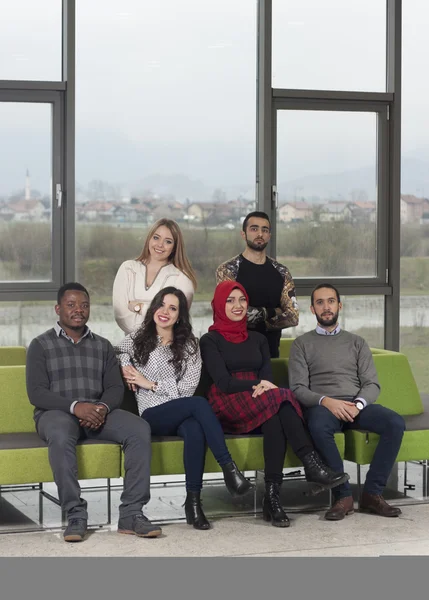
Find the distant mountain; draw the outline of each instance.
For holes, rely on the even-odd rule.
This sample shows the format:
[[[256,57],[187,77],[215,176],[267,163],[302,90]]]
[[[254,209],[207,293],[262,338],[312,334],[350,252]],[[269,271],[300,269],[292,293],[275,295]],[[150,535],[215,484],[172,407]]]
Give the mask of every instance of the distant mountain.
[[[312,175],[289,181],[279,183],[278,188],[280,202],[299,200],[303,198],[316,202],[328,199],[352,201],[357,199],[375,201],[376,191],[376,185],[374,169],[369,166],[357,169],[336,173]],[[402,161],[401,180],[401,189],[403,194],[413,194],[417,196],[429,196],[429,162],[411,158],[404,157]]]
[[[234,199],[241,195],[250,200],[254,193],[254,145],[245,143],[241,140],[208,140],[203,142],[196,140],[173,139],[171,143],[148,141],[144,143],[137,143],[121,134],[110,131],[86,130],[78,125],[76,143],[76,177],[81,187],[82,195],[91,180],[100,180],[119,187],[125,195],[149,189],[158,195],[174,195],[178,201],[212,201],[215,188],[224,191],[228,200]],[[24,189],[26,168],[30,171],[32,190],[37,189],[43,195],[49,192],[50,180],[51,148],[47,132],[29,131],[10,126],[2,128],[0,150],[0,196],[10,196],[14,191]],[[350,200],[354,198],[373,200],[376,192],[374,168],[364,167],[348,171],[316,174],[289,181],[280,181],[278,187],[280,201],[304,198],[317,202],[327,198]],[[429,145],[406,153],[403,158],[402,169],[402,193],[429,197]]]

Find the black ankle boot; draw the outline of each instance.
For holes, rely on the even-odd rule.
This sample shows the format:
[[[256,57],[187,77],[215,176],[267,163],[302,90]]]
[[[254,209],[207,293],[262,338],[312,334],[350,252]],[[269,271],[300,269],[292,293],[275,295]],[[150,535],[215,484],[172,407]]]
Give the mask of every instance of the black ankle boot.
[[[290,520],[282,508],[279,497],[280,488],[280,484],[272,482],[265,482],[265,494],[263,500],[263,519],[266,521],[271,521],[272,525],[278,527],[290,527]]]
[[[193,525],[194,528],[200,530],[206,530],[210,529],[210,525],[203,512],[201,503],[200,492],[191,491],[187,491],[187,494],[184,506],[187,524]]]
[[[339,473],[335,472],[323,462],[319,455],[314,450],[301,459],[304,466],[305,476],[308,483],[313,483],[327,489],[333,488],[349,480],[349,475],[343,472]]]
[[[239,470],[234,462],[231,462],[221,467],[223,471],[225,484],[228,490],[232,496],[241,496],[247,493],[255,487],[244,476]]]

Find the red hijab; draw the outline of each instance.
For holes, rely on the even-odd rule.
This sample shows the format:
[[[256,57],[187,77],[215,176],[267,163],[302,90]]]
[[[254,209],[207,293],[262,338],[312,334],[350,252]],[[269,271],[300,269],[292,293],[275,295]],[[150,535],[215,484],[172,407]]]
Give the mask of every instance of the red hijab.
[[[209,331],[217,331],[228,341],[234,343],[239,343],[243,342],[248,338],[247,325],[247,315],[239,321],[233,321],[226,316],[225,308],[227,299],[234,289],[239,289],[246,298],[247,302],[249,301],[247,293],[242,285],[234,281],[225,281],[218,284],[215,290],[214,296],[211,304],[213,309],[213,317],[214,323],[209,327]]]

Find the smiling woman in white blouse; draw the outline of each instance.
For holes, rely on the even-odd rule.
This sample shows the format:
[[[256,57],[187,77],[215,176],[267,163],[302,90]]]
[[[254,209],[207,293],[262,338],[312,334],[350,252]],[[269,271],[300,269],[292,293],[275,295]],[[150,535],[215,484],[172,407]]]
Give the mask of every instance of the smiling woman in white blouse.
[[[153,436],[181,436],[184,440],[184,460],[187,493],[185,505],[186,522],[201,530],[209,529],[210,525],[203,512],[200,498],[204,468],[206,443],[223,471],[226,487],[233,496],[246,494],[253,487],[235,465],[225,443],[223,431],[206,398],[193,395],[199,382],[201,371],[201,359],[198,341],[192,332],[187,301],[182,291],[174,287],[167,287],[157,293],[149,306],[142,326],[123,340],[116,348],[125,381],[135,393],[140,416],[150,424]]]
[[[183,291],[190,309],[196,285],[196,276],[186,255],[182,233],[177,223],[172,220],[164,218],[157,221],[150,229],[140,256],[133,260],[128,260],[121,264],[114,280],[112,296],[115,320],[120,328],[127,334],[137,329],[143,322],[148,308],[155,295],[162,289],[168,286],[173,286]]]

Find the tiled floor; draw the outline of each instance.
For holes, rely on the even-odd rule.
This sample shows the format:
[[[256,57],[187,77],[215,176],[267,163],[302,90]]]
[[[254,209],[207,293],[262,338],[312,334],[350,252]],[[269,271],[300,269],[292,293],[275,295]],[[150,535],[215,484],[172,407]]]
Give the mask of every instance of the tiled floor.
[[[323,513],[329,503],[329,492],[313,497],[304,495],[309,486],[303,481],[289,478],[282,488],[282,501],[292,520],[292,526],[286,530],[274,528],[263,522],[260,512],[263,489],[262,475],[258,474],[256,495],[233,500],[226,491],[222,480],[206,482],[203,495],[205,513],[213,520],[213,529],[209,532],[199,532],[186,525],[182,506],[185,495],[183,480],[180,476],[170,479],[176,482],[165,485],[156,482],[152,486],[152,498],[145,513],[153,520],[161,522],[164,534],[160,540],[139,540],[133,537],[116,535],[120,489],[112,488],[112,525],[107,525],[107,494],[105,490],[84,491],[82,495],[88,500],[90,534],[84,544],[67,545],[62,540],[60,508],[45,498],[41,499],[37,490],[2,491],[0,504],[0,556],[58,555],[91,556],[164,555],[169,556],[186,556],[199,555],[222,556],[236,555],[243,556],[299,556],[338,555],[371,556],[386,554],[429,554],[429,504],[412,505],[408,504],[422,499],[422,469],[420,465],[408,464],[408,481],[416,487],[404,496],[404,469],[400,468],[398,474],[398,485],[400,492],[386,490],[385,498],[393,498],[396,505],[403,505],[403,515],[398,519],[385,519],[357,513],[340,523],[329,523],[323,519]],[[356,469],[354,465],[346,464],[353,481],[356,481]],[[44,490],[56,496],[55,484],[45,484]],[[39,524],[40,501],[43,507],[43,523]],[[102,481],[86,482],[82,486],[101,485]],[[122,480],[112,481],[112,485],[121,484]],[[357,487],[355,483],[352,488],[357,497]]]

